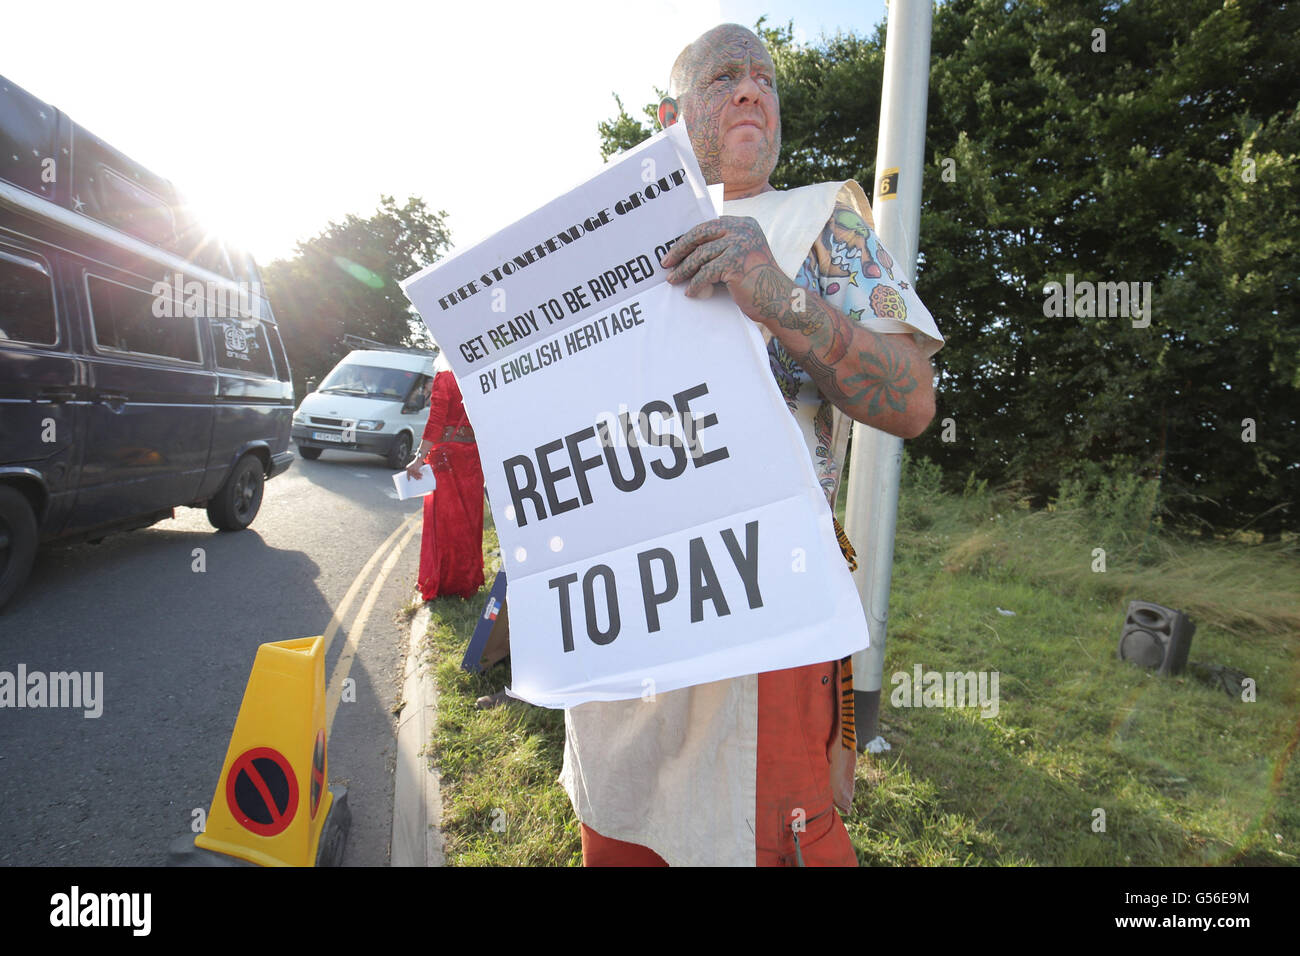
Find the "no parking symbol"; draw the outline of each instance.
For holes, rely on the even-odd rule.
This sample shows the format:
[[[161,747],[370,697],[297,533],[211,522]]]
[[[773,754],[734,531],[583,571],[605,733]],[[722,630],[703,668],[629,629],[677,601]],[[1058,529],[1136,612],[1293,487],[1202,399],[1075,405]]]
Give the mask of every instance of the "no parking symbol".
[[[271,748],[259,747],[244,752],[233,763],[227,778],[227,804],[236,821],[243,827],[256,834],[269,837],[283,832],[291,823],[296,813],[298,802],[298,784],[289,763],[283,755]]]

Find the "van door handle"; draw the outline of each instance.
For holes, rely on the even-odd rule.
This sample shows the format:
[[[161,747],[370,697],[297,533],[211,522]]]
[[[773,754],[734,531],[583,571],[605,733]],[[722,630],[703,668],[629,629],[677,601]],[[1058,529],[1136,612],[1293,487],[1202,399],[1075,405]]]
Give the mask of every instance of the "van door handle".
[[[120,412],[123,406],[128,401],[128,397],[125,393],[111,392],[100,392],[95,394],[97,400],[107,405],[113,412]]]
[[[59,403],[71,401],[75,398],[75,392],[68,390],[63,390],[47,388],[39,391],[37,396],[39,401],[55,403]]]

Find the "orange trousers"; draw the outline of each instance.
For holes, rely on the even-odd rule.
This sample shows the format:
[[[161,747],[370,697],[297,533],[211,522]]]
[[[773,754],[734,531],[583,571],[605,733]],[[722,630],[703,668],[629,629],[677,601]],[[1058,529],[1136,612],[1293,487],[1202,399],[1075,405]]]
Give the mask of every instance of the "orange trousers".
[[[857,866],[857,860],[846,829],[834,806],[830,778],[830,749],[841,745],[836,726],[840,692],[836,661],[758,674],[758,724],[756,802],[756,865],[761,866]],[[666,862],[650,848],[609,838],[582,824],[582,845],[584,866],[667,866]]]

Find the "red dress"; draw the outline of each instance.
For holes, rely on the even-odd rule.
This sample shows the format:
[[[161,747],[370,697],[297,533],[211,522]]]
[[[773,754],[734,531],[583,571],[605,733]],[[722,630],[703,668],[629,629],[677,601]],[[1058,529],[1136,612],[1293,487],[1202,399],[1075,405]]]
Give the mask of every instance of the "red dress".
[[[437,484],[436,490],[424,498],[424,519],[418,585],[424,600],[446,595],[473,596],[484,583],[482,546],[484,481],[476,443],[462,401],[462,395],[452,372],[442,371],[435,375],[431,395],[430,415],[423,437],[434,444],[425,459],[433,468]]]

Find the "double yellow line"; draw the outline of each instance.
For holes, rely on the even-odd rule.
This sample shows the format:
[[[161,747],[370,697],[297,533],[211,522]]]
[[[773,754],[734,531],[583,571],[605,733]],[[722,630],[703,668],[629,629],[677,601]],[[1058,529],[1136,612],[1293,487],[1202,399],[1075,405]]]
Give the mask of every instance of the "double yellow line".
[[[400,524],[374,552],[357,575],[332,615],[324,634],[324,650],[327,655],[334,639],[342,627],[342,620],[365,585],[373,569],[388,552],[377,576],[372,581],[359,610],[349,629],[339,657],[330,676],[326,694],[327,720],[326,734],[328,738],[332,733],[332,726],[339,706],[344,683],[349,674],[359,641],[374,605],[389,576],[396,565],[404,548],[419,529],[423,514],[422,510],[416,512]]]

